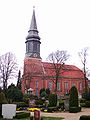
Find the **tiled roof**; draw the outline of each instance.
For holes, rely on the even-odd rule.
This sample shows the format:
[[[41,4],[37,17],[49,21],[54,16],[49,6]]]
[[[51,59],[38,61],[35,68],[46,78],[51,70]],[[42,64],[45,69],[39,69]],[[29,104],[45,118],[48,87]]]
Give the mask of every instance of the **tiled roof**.
[[[83,72],[77,67],[73,65],[64,65],[64,67],[62,71],[61,69],[60,76],[61,76],[65,78],[75,78],[80,79],[84,77],[83,74]],[[55,76],[55,70],[53,66],[53,63],[43,62],[42,63],[45,71],[45,75],[48,76]]]
[[[47,77],[52,77],[56,76],[55,69],[53,65],[53,63],[45,62],[39,61],[41,60],[33,59],[29,59],[31,60],[26,59],[25,61],[25,65],[26,65],[24,69],[24,74],[27,70],[28,73],[36,75],[43,75]],[[60,70],[60,76],[59,77],[75,79],[80,79],[84,78],[83,73],[79,68],[73,65],[68,65],[64,64],[63,69]]]

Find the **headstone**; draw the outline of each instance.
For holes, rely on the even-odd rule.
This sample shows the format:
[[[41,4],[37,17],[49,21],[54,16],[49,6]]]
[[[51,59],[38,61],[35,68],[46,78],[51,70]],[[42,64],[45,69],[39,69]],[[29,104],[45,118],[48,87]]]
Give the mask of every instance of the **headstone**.
[[[34,119],[36,120],[40,120],[40,110],[35,110],[34,113]]]
[[[3,118],[9,119],[13,119],[13,118],[16,114],[16,104],[2,104],[2,114]]]
[[[69,99],[66,99],[64,102],[65,111],[68,111],[69,109]]]

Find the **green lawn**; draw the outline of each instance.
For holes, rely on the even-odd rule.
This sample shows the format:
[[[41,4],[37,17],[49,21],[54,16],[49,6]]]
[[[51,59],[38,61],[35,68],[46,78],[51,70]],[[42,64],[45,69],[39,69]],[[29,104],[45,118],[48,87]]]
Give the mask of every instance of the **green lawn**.
[[[65,118],[63,118],[51,117],[43,117],[43,120],[61,120]],[[23,119],[12,119],[15,120],[30,120],[30,118],[25,118]],[[0,120],[8,120],[6,119],[0,118]]]

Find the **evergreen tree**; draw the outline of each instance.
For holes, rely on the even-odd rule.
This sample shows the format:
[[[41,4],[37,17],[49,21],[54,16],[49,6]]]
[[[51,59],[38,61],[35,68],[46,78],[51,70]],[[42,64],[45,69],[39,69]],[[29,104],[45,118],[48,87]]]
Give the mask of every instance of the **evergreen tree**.
[[[78,92],[76,87],[74,85],[70,90],[70,96],[69,103],[69,107],[78,107]]]
[[[19,69],[18,76],[17,85],[18,89],[22,90],[21,89],[21,71]]]
[[[40,89],[40,97],[42,93],[45,92],[45,88],[41,88],[43,89]]]
[[[47,95],[51,94],[50,93],[50,89],[48,87],[46,90]]]
[[[55,107],[57,104],[57,94],[50,94],[49,97],[49,106],[51,107]]]
[[[22,101],[23,97],[23,95],[20,89],[19,89],[13,84],[12,84],[8,87],[7,92],[7,97],[10,101],[14,102],[13,101],[15,102],[18,101]]]

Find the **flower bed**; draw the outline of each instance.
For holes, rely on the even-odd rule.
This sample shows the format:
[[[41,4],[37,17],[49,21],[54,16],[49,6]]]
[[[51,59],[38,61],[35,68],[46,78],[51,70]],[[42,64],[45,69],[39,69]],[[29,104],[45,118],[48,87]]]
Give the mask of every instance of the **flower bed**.
[[[27,108],[28,111],[34,112],[36,110],[42,110],[39,108]]]

